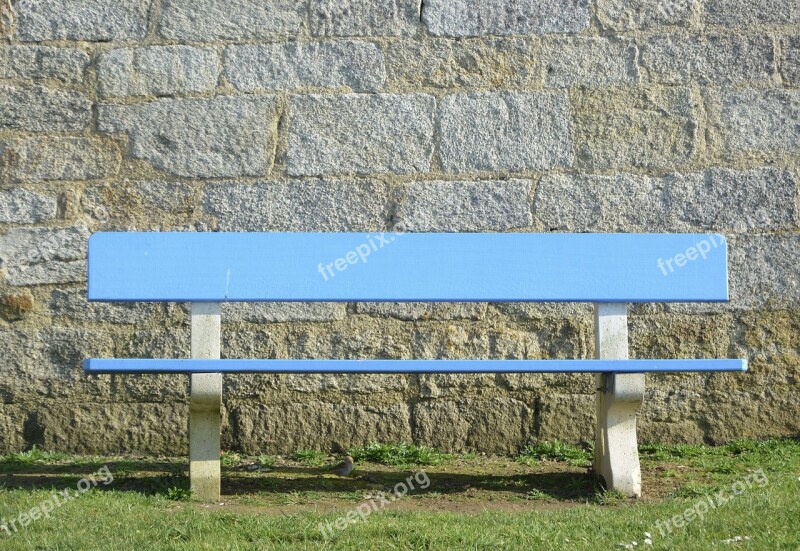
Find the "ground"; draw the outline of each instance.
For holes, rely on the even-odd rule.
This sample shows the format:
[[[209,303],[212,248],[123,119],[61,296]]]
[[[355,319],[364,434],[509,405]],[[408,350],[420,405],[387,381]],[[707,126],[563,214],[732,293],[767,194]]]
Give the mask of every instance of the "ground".
[[[0,549],[16,549],[525,549],[799,549],[800,539],[796,528],[800,521],[800,440],[740,441],[721,447],[642,445],[643,498],[633,501],[603,490],[588,471],[590,452],[555,442],[531,446],[516,458],[470,454],[450,455],[411,445],[376,445],[351,451],[357,466],[350,477],[336,477],[325,470],[336,458],[319,452],[300,451],[291,457],[243,457],[230,451],[223,454],[223,501],[209,505],[195,501],[187,489],[186,458],[108,457],[77,457],[37,450],[4,456],[0,462]]]

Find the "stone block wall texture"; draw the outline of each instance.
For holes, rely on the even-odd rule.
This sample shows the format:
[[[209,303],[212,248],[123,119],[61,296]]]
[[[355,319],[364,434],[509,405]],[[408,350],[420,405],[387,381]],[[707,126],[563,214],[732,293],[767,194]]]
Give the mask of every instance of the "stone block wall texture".
[[[640,419],[641,441],[713,442],[800,433],[800,3],[784,0],[13,0],[0,6],[0,452],[33,446],[79,452],[186,453],[187,378],[183,376],[86,376],[80,367],[83,357],[188,357],[188,309],[184,304],[87,304],[86,297],[86,239],[94,231],[389,231],[401,222],[409,231],[550,232],[721,232],[729,239],[732,300],[726,304],[653,304],[630,307],[631,357],[743,357],[750,360],[750,373],[652,375]],[[511,453],[531,441],[556,438],[572,442],[592,440],[594,407],[592,375],[469,375],[465,376],[242,375],[225,377],[223,446],[251,453],[285,453],[301,448],[347,447],[377,441],[412,441],[445,449]],[[594,354],[591,304],[291,304],[225,305],[223,356],[250,358],[589,358]]]

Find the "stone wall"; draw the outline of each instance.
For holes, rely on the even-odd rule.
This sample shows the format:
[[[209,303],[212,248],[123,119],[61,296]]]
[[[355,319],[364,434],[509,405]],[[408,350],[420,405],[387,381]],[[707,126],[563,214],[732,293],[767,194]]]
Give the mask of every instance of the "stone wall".
[[[797,434],[800,426],[800,240],[798,212],[800,165],[800,3],[786,0],[325,0],[13,0],[0,11],[0,452],[36,445],[66,451],[186,453],[187,381],[183,376],[84,376],[83,357],[188,357],[187,307],[179,304],[88,304],[85,299],[86,237],[99,230],[264,231],[384,231],[403,221],[414,231],[717,231],[729,238],[732,302],[721,305],[646,305],[630,308],[632,357],[745,357],[751,361],[751,373],[651,375],[640,424],[642,441],[693,442]],[[248,452],[274,453],[385,441],[412,441],[451,450],[510,452],[535,439],[591,440],[594,386],[590,375],[259,376],[226,376],[224,446]],[[316,358],[586,358],[594,355],[591,305],[367,304],[239,304],[225,309],[224,356]]]

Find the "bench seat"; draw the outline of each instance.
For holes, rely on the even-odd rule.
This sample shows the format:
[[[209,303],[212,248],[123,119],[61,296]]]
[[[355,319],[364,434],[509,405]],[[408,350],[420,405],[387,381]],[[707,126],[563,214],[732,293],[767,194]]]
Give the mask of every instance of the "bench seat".
[[[329,373],[400,374],[450,373],[455,374],[482,373],[664,373],[687,372],[726,372],[747,371],[747,360],[735,359],[720,359],[600,360],[596,359],[578,360],[557,359],[553,360],[367,360],[223,359],[89,359],[84,362],[85,372],[98,374],[175,373],[281,373],[310,374]]]

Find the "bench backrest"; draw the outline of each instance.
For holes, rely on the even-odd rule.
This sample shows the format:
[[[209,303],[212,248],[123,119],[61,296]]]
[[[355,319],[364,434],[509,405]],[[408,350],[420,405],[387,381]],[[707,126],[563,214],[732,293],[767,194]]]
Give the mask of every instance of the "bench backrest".
[[[621,234],[441,233],[154,233],[117,232],[93,234],[89,244],[89,301],[164,301],[189,302],[258,301],[483,301],[636,302],[723,301],[728,299],[726,239],[717,234]]]

